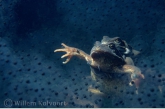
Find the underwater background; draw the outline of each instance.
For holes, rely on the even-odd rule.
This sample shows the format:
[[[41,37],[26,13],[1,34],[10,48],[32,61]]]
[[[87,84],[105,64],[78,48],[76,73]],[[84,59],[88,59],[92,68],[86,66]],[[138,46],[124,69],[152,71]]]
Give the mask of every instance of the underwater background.
[[[0,107],[136,107],[140,108],[155,107],[165,107],[165,0],[0,0],[0,82]],[[113,97],[113,95],[102,96],[93,94],[88,91],[88,87],[95,86],[95,81],[92,80],[90,74],[90,67],[84,60],[77,58],[72,58],[70,62],[65,65],[62,62],[61,55],[65,53],[54,53],[54,50],[61,47],[62,42],[66,44],[80,49],[89,54],[91,49],[96,41],[100,41],[104,35],[111,37],[117,36],[127,41],[132,47],[141,52],[141,53],[138,57],[133,59],[136,66],[140,68],[145,76],[145,79],[142,84],[142,86],[138,95],[131,89],[125,92],[122,92],[122,96],[117,97]],[[60,102],[64,104],[58,105],[46,104],[47,101],[54,103]],[[34,102],[38,104],[26,104]],[[16,104],[17,101],[21,102]]]

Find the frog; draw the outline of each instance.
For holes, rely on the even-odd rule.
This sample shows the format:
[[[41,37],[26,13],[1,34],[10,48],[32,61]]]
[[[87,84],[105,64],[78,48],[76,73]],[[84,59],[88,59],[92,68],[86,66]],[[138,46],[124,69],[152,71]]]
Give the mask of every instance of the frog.
[[[117,38],[112,38],[104,37],[104,35],[102,41],[96,41],[94,45],[91,50],[90,54],[85,53],[83,50],[73,47],[67,45],[63,43],[60,44],[65,48],[62,48],[54,50],[54,52],[66,52],[66,54],[62,55],[61,58],[66,58],[66,61],[63,62],[63,64],[67,64],[71,59],[74,56],[80,57],[85,60],[90,67],[92,79],[96,81],[101,87],[99,92],[104,93],[115,93],[116,89],[120,90],[125,88],[123,87],[127,87],[127,85],[133,86],[134,85],[136,89],[136,93],[138,93],[138,89],[140,85],[141,81],[141,80],[145,78],[140,69],[141,68],[139,68],[132,64],[127,64],[127,63],[123,56],[124,54],[125,53],[120,50],[120,44],[115,43],[114,40]],[[117,88],[113,88],[115,85]],[[126,45],[125,48],[127,47]],[[94,91],[97,92],[99,91]]]
[[[119,37],[115,37],[111,38],[107,36],[103,36],[103,39],[101,41],[102,44],[105,44],[110,42],[111,41],[112,43],[113,41],[116,47],[120,52],[125,60],[125,61],[127,64],[134,65],[134,63],[132,59],[132,57],[134,57],[140,54],[140,51],[133,49],[134,48],[130,45],[124,40],[123,40]]]

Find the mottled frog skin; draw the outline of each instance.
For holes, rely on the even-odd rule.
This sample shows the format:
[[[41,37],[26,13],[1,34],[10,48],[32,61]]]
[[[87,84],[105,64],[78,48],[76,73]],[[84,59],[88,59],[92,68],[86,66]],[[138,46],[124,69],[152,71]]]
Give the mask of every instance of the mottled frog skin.
[[[110,38],[107,36],[103,36],[102,42],[96,41],[91,51],[90,55],[89,55],[83,51],[77,48],[71,47],[68,46],[63,43],[61,44],[65,47],[61,49],[57,49],[53,52],[67,52],[61,58],[67,57],[67,60],[62,64],[65,64],[71,60],[72,56],[79,56],[85,59],[90,66],[91,70],[91,74],[92,78],[98,82],[101,86],[100,90],[104,93],[109,93],[116,92],[116,88],[113,87],[117,87],[117,90],[121,90],[129,85],[134,85],[131,83],[134,83],[136,88],[138,89],[139,88],[140,80],[143,79],[144,79],[144,75],[142,74],[140,69],[138,67],[134,66],[132,59],[128,56],[131,54],[133,54],[133,50],[132,47],[127,45],[126,41],[122,40],[118,37]],[[126,59],[127,57],[131,59]]]

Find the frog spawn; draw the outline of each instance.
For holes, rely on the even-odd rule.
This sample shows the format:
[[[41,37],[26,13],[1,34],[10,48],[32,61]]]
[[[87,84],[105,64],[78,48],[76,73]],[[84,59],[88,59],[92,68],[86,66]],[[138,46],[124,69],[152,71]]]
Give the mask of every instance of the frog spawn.
[[[55,100],[62,101],[62,99],[65,99],[68,104],[64,107],[100,107],[106,105],[102,103],[104,100],[102,95],[98,96],[95,95],[91,93],[89,93],[88,88],[91,84],[96,88],[100,87],[94,83],[87,72],[85,77],[84,75],[84,71],[79,72],[79,73],[75,72],[76,69],[69,69],[74,73],[65,75],[67,74],[57,73],[60,72],[66,72],[61,70],[57,71],[56,71],[53,66],[49,66],[52,64],[46,62],[46,61],[41,58],[43,56],[39,56],[35,54],[26,54],[19,55],[21,51],[19,51],[13,56],[14,58],[14,62],[12,62],[12,58],[6,58],[9,60],[8,64],[4,63],[5,64],[13,70],[9,71],[5,71],[6,73],[1,72],[4,79],[2,79],[6,84],[10,86],[8,89],[3,88],[6,90],[3,96],[4,100],[7,96],[8,97],[14,100],[22,100],[26,99],[28,101],[47,101],[45,100],[53,101]],[[8,53],[9,54],[11,54],[11,50],[7,47],[2,47],[1,45],[1,50],[8,51]],[[51,98],[51,96],[55,96],[57,98],[55,99]],[[82,83],[80,83],[78,78],[81,78]],[[23,106],[13,106],[16,107],[25,107]],[[43,107],[52,107],[50,106],[40,106]],[[7,65],[12,63],[12,66]],[[77,64],[80,66],[81,68],[81,64]],[[47,66],[44,68],[45,64]],[[13,90],[12,92],[8,90]],[[51,94],[46,94],[49,92]],[[63,81],[60,80],[63,78]],[[7,53],[7,52],[3,52],[3,53]],[[69,83],[68,85],[68,81],[70,81]],[[58,106],[56,107],[60,107],[62,106]],[[8,43],[7,46],[9,46]],[[2,57],[6,55],[1,56]],[[53,75],[55,74],[56,76]],[[65,79],[68,78],[70,79]],[[55,85],[53,84],[56,83]],[[14,95],[16,96],[11,96]],[[62,98],[61,100],[59,99]]]
[[[77,63],[75,68],[71,67],[68,63],[68,66],[61,65],[57,65],[60,69],[56,68],[53,63],[51,63],[38,54],[33,53],[29,54],[24,51],[16,51],[14,56],[11,52],[11,48],[7,41],[1,39],[1,65],[7,67],[2,67],[5,69],[1,69],[2,81],[1,83],[5,83],[3,87],[4,91],[2,98],[9,98],[17,100],[22,100],[26,99],[28,101],[40,101],[38,100],[47,101],[45,100],[54,101],[62,101],[65,99],[68,104],[63,107],[109,107],[109,103],[113,107],[135,107],[134,103],[136,103],[136,107],[164,107],[164,79],[163,81],[164,76],[160,71],[164,69],[158,66],[161,65],[161,61],[157,60],[150,56],[147,60],[141,59],[141,61],[137,61],[136,64],[141,63],[140,67],[145,74],[146,78],[144,83],[142,85],[137,96],[132,87],[125,91],[121,90],[120,92],[124,96],[115,98],[113,95],[96,95],[89,92],[89,89],[91,86],[97,89],[99,86],[93,82],[89,75],[90,70],[88,66],[84,66],[86,63],[79,59],[75,59],[69,64],[73,64]],[[159,94],[160,92],[157,85],[162,85],[162,93],[161,98]],[[53,106],[41,106],[44,107],[55,107]],[[161,56],[162,52],[157,51]],[[71,69],[68,71],[62,70],[65,69]],[[85,71],[81,69],[89,69]],[[115,90],[119,87],[114,87]],[[160,70],[155,69],[158,67]],[[61,105],[56,107],[62,107]],[[20,106],[14,106],[17,107],[22,107]],[[61,62],[59,59],[59,63]],[[6,86],[10,86],[6,88]]]
[[[91,101],[88,100],[92,95],[87,94],[88,90],[88,86],[91,81],[89,77],[85,77],[84,72],[80,72],[83,76],[80,75],[76,72],[74,71],[77,69],[72,69],[70,70],[74,73],[72,74],[63,74],[58,72],[66,72],[61,70],[63,69],[56,70],[54,66],[50,66],[54,63],[49,63],[44,60],[43,60],[42,56],[39,56],[35,54],[23,54],[19,55],[21,51],[19,51],[13,56],[5,59],[6,55],[7,54],[11,54],[11,50],[6,46],[10,46],[7,43],[4,47],[1,43],[1,60],[4,59],[1,62],[2,66],[3,64],[11,70],[7,71],[1,69],[1,73],[2,81],[1,83],[5,83],[3,87],[5,91],[2,96],[4,98],[2,99],[9,98],[16,101],[19,100],[24,100],[36,102],[39,101],[44,101],[48,100],[53,102],[54,101],[60,101],[62,102],[64,98],[66,103],[67,101],[67,106],[62,105],[52,106],[36,106],[39,107],[94,107],[94,104],[92,105]],[[83,78],[80,80],[84,81],[79,85],[77,84],[79,80],[78,78]],[[16,107],[27,107],[25,106],[13,106]],[[6,63],[5,60],[9,60]],[[55,96],[52,99],[51,96]],[[64,81],[59,81],[62,79]],[[5,87],[6,85],[10,87]],[[46,94],[49,92],[51,94]],[[3,42],[1,39],[2,44],[3,43],[4,39]],[[0,106],[4,107],[3,105]],[[62,78],[65,77],[67,78]],[[70,79],[65,79],[68,78]],[[69,83],[67,82],[70,81]]]
[[[15,48],[9,45],[9,41],[1,40],[0,51],[1,62],[0,78],[2,86],[1,101],[7,98],[32,101],[45,100],[50,100],[54,101],[63,100],[67,97],[68,104],[66,107],[113,107],[165,107],[164,83],[164,54],[164,41],[163,37],[164,27],[164,8],[162,9],[164,1],[147,1],[143,0],[135,1],[116,1],[112,0],[108,1],[88,1],[87,2],[75,0],[65,1],[58,0],[57,10],[62,10],[67,13],[68,13],[63,20],[63,24],[61,25],[62,29],[58,28],[57,32],[53,28],[52,32],[48,31],[50,28],[38,30],[38,32],[34,31],[32,35],[27,35],[30,42],[35,45],[35,49],[40,50],[36,53],[32,54],[32,51],[26,51],[27,49],[22,49],[22,45],[26,46],[29,50],[31,46],[27,44],[27,39],[22,39],[22,44],[15,53]],[[84,67],[85,64],[75,58],[72,65],[65,66],[59,65],[59,58],[42,58],[43,49],[50,55],[52,52],[55,47],[53,47],[56,43],[64,41],[64,38],[71,39],[66,41],[69,45],[74,43],[69,40],[74,40],[75,46],[79,46],[79,48],[88,49],[85,51],[89,51],[94,41],[102,39],[100,36],[105,35],[105,34],[115,36],[117,35],[128,41],[132,46],[141,51],[141,55],[133,59],[135,64],[139,66],[145,74],[146,79],[138,96],[134,93],[132,89],[125,91],[127,92],[121,91],[125,96],[121,98],[113,98],[111,94],[104,97],[95,97],[95,99],[93,94],[91,102],[81,103],[77,102],[88,101],[91,96],[89,95],[85,84],[91,84],[91,81],[86,78],[89,74],[90,71],[84,71],[84,69],[88,69],[88,66]],[[2,18],[1,28],[0,33],[8,33],[12,27],[12,29],[17,27],[14,20],[8,21],[15,16],[10,12],[15,11],[11,8],[19,0],[5,1],[6,0],[0,2],[1,8],[1,12],[5,14]],[[61,81],[62,76],[67,79],[65,84],[61,83],[57,88],[51,86],[55,83]],[[18,33],[14,37],[13,30],[11,35],[3,35],[0,37],[6,37],[19,40]],[[54,64],[57,65],[60,70],[56,71],[55,75],[51,75],[50,72],[54,68]],[[37,64],[29,65],[28,61],[32,61],[27,57],[30,57]],[[159,94],[158,85],[162,85],[162,92],[161,97]],[[151,31],[155,31],[155,27],[158,30],[157,34],[153,34],[148,35]],[[75,11],[75,6],[79,4],[80,9]],[[46,43],[43,44],[43,40],[50,42],[45,48]],[[27,79],[23,74],[32,74]],[[80,81],[73,78],[81,78],[82,84],[79,84]],[[80,45],[81,42],[88,43],[88,45]],[[72,68],[76,61],[77,62],[75,67],[80,67],[73,69]],[[77,82],[77,86],[73,86],[72,78],[76,84]],[[62,74],[69,69],[73,71]],[[159,26],[154,25],[162,20]],[[143,37],[136,37],[135,34],[139,34]],[[74,97],[73,91],[78,94]],[[21,80],[17,81],[17,78],[24,78]],[[33,71],[34,65],[36,68],[33,74]],[[93,83],[93,87],[99,87]],[[0,103],[0,107],[4,107],[4,105]],[[151,50],[149,46],[155,47]],[[58,91],[59,87],[61,90],[60,94]],[[20,4],[27,4],[25,1]],[[44,66],[45,71],[41,72]],[[20,14],[20,9],[16,14]],[[48,40],[47,40],[50,36],[54,36]],[[53,60],[53,64],[48,62]],[[33,3],[33,0],[31,0],[29,3]],[[141,6],[139,7],[131,8],[135,6]],[[27,28],[25,30],[29,30],[32,28]],[[48,47],[50,50],[52,46],[52,50],[48,51]],[[41,75],[40,79],[36,78]],[[48,81],[44,80],[49,77]],[[18,107],[26,107],[24,106],[15,106]],[[30,39],[30,37],[34,37],[34,39]],[[103,23],[98,23],[99,20]],[[42,106],[45,107],[52,107],[50,106]],[[26,13],[25,8],[23,12]],[[43,82],[44,84],[38,85]],[[31,4],[27,5],[31,7]],[[158,34],[158,33],[162,33],[162,35]],[[26,37],[26,34],[22,35]],[[51,41],[54,39],[54,43]],[[54,60],[57,60],[55,64]],[[113,103],[109,102],[113,100]],[[81,38],[80,32],[82,34]],[[79,100],[77,101],[77,96]]]

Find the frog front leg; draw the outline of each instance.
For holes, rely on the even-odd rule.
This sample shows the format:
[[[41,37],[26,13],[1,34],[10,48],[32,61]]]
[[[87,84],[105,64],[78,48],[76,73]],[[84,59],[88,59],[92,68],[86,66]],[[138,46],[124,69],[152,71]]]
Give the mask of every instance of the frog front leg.
[[[96,63],[92,58],[92,57],[83,51],[77,48],[72,47],[68,46],[63,43],[60,44],[65,48],[59,49],[54,50],[54,52],[65,52],[67,53],[60,57],[62,58],[67,57],[66,61],[62,63],[64,64],[68,63],[72,57],[73,56],[77,56],[82,58],[86,60],[88,64],[92,65],[93,66],[97,65],[96,64]]]
[[[141,79],[144,79],[145,78],[143,74],[142,74],[140,69],[138,67],[131,65],[124,65],[123,68],[124,72],[126,72],[130,73],[131,77],[132,80],[131,82],[130,83],[131,87],[132,85],[132,81],[134,82],[135,85],[138,90],[140,83]]]

